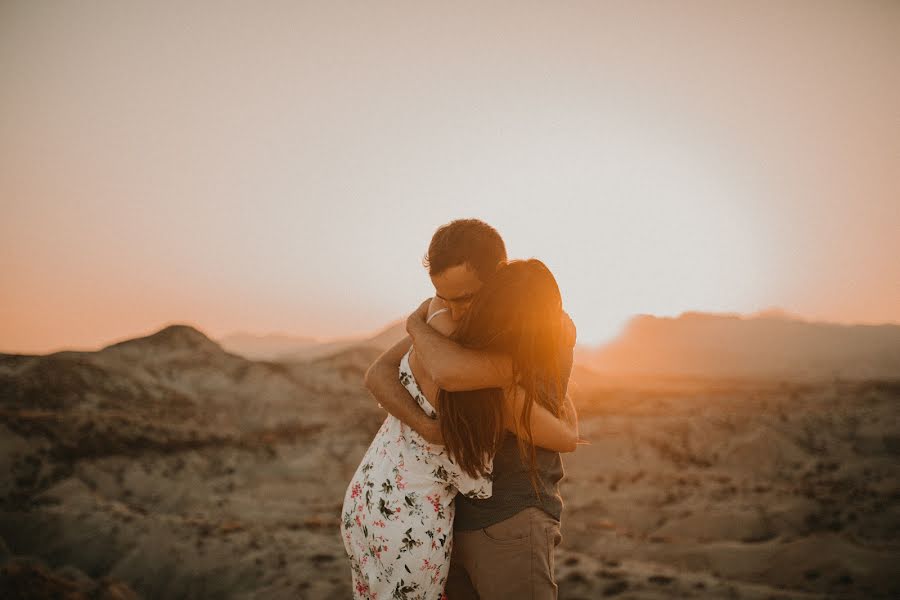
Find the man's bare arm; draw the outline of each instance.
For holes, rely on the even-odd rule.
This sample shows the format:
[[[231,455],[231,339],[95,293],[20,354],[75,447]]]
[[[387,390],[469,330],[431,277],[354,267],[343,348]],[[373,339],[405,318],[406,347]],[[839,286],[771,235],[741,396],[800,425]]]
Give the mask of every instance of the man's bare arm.
[[[438,422],[426,415],[399,380],[399,367],[401,359],[411,345],[411,339],[407,336],[382,354],[369,368],[365,375],[365,386],[384,409],[420,434],[428,443],[443,444]]]
[[[461,391],[494,387],[508,387],[512,382],[512,363],[508,356],[465,348],[437,331],[425,322],[425,315],[429,301],[427,301],[407,319],[407,330],[415,346],[418,359],[438,387],[448,391]]]
[[[426,301],[407,318],[407,331],[415,344],[418,360],[439,387],[448,391],[462,391],[492,387],[506,388],[512,385],[512,360],[506,355],[466,348],[437,332],[426,323],[425,315],[430,301]],[[563,357],[568,353],[569,364],[563,380],[568,381],[568,373],[571,369],[571,350],[576,340],[576,329],[570,317],[563,312]]]

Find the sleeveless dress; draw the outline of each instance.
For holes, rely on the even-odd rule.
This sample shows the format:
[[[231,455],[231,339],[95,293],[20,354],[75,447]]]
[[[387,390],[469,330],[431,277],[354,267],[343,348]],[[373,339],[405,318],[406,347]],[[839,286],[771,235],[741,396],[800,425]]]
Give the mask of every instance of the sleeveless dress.
[[[472,498],[488,498],[492,492],[491,478],[474,478],[466,474],[452,461],[444,446],[431,444],[394,416],[388,415],[365,454],[347,489],[342,509],[341,533],[351,567],[354,598],[370,600],[438,600],[447,598],[443,592],[450,564],[455,506],[453,500],[458,492]],[[436,412],[419,388],[410,368],[408,351],[401,360],[398,377],[423,411],[431,418],[436,418]]]

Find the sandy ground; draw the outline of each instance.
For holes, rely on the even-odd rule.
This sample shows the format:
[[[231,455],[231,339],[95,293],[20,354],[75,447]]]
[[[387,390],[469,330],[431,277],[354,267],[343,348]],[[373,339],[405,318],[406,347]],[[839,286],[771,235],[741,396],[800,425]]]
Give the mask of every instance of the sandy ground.
[[[645,382],[637,390],[605,385],[584,389],[581,407],[583,435],[591,441],[566,460],[564,540],[559,576],[562,597],[594,597],[620,591],[623,598],[676,597],[896,597],[900,589],[900,480],[896,454],[900,453],[899,387],[867,383],[817,385],[696,383],[691,385]]]
[[[0,481],[0,584],[4,597],[201,598],[350,598],[350,577],[337,527],[344,489],[384,414],[360,387],[361,374],[371,355],[359,352],[313,365],[283,367],[217,357],[191,362],[162,353],[151,374],[123,366],[123,356],[76,356],[74,366],[57,362],[38,379],[21,359],[0,361],[0,467],[8,476]],[[900,384],[871,381],[810,384],[775,382],[616,380],[579,371],[577,393],[583,436],[591,442],[565,458],[563,543],[555,558],[561,598],[900,598]],[[34,402],[35,394],[52,382],[73,391],[64,402]]]

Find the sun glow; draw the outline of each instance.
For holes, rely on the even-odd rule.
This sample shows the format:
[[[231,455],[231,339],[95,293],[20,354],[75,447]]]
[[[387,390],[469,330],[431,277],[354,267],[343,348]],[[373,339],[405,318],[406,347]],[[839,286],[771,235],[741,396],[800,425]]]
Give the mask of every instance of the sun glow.
[[[593,344],[611,339],[633,313],[675,315],[687,310],[732,311],[753,311],[765,306],[771,284],[772,250],[759,215],[753,212],[752,188],[707,148],[689,136],[664,138],[635,126],[610,133],[595,146],[564,155],[564,159],[593,158],[581,165],[548,164],[546,174],[567,176],[559,182],[535,181],[529,194],[518,195],[517,201],[497,206],[485,202],[477,215],[494,224],[505,237],[511,257],[535,256],[547,263],[558,279],[566,307],[579,327],[579,342]]]
[[[896,322],[899,318],[897,217],[898,100],[896,10],[846,2],[819,8],[811,21],[804,7],[744,10],[720,2],[689,14],[674,5],[591,3],[563,8],[549,3],[523,10],[480,7],[477,26],[466,10],[294,3],[269,11],[218,5],[215,11],[124,7],[120,4],[0,3],[0,161],[0,352],[46,352],[66,348],[88,349],[157,330],[169,323],[190,323],[215,338],[237,331],[333,338],[376,331],[414,308],[434,290],[420,260],[436,227],[455,218],[477,217],[493,224],[506,239],[510,257],[538,257],[552,269],[583,344],[611,339],[633,313],[674,316],[686,310],[751,313],[774,305],[803,316],[842,322]]]

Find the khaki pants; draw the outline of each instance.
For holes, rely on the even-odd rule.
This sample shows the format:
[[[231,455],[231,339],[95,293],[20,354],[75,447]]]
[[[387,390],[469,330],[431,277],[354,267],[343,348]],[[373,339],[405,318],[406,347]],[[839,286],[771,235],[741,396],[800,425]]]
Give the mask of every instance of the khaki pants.
[[[554,576],[553,551],[562,539],[558,521],[541,509],[530,506],[510,518],[480,530],[454,532],[451,562],[445,591],[449,600],[492,600],[504,598],[530,600],[557,599],[558,588]]]

